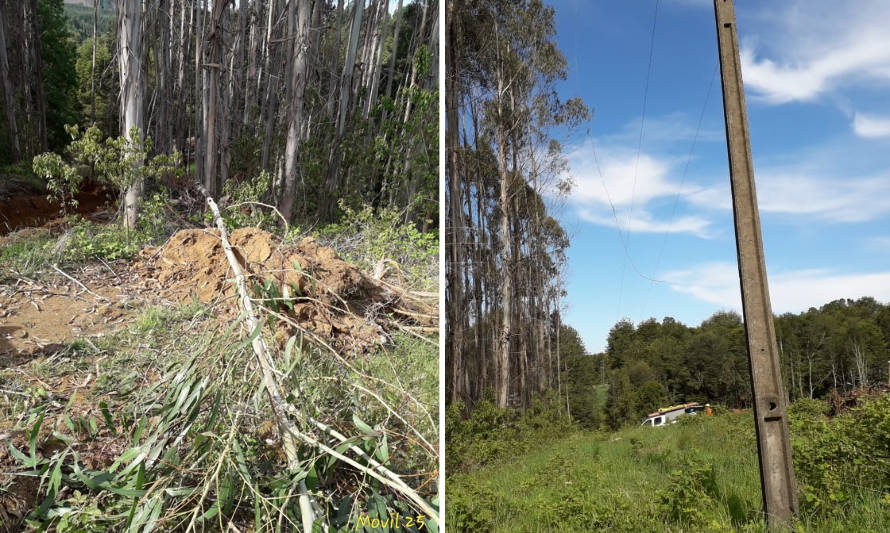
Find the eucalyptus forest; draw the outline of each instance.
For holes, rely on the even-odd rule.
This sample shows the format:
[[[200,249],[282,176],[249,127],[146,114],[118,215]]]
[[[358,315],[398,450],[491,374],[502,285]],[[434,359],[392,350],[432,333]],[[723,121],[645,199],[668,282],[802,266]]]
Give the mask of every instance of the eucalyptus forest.
[[[427,0],[0,0],[0,442],[0,531],[376,531],[398,514],[404,532],[439,529],[438,372],[439,2]]]
[[[447,398],[472,404],[491,389],[499,407],[528,407],[534,394],[559,387],[562,377],[558,335],[560,317],[561,275],[569,239],[557,220],[549,213],[547,198],[566,193],[570,185],[564,178],[565,161],[556,130],[573,127],[589,117],[589,110],[579,99],[559,100],[552,89],[556,81],[566,78],[566,61],[554,43],[553,10],[537,1],[525,2],[449,2],[447,15],[446,82],[446,144],[447,218],[446,244]]]

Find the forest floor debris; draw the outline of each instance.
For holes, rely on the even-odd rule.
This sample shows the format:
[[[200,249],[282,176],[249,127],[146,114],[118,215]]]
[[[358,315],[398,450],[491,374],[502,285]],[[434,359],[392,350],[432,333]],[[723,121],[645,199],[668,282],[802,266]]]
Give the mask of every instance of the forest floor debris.
[[[0,288],[0,356],[31,354],[63,345],[78,337],[101,334],[111,326],[125,324],[138,303],[183,302],[196,298],[204,303],[217,303],[229,319],[237,313],[230,271],[216,230],[189,229],[176,232],[162,247],[144,248],[134,262],[117,261],[112,264],[91,263],[71,273],[76,282],[52,271],[42,280],[22,278]],[[373,345],[385,341],[388,330],[403,328],[424,333],[435,329],[437,320],[433,295],[422,293],[418,296],[384,280],[382,267],[370,275],[341,259],[333,249],[322,246],[309,236],[294,246],[283,246],[274,235],[251,227],[234,230],[231,241],[260,303],[281,315],[279,338],[286,340],[294,328],[300,328],[344,354],[367,352]],[[89,294],[78,282],[96,294]]]
[[[73,449],[82,465],[95,471],[106,469],[127,449],[126,432],[113,430],[138,411],[153,426],[159,422],[150,413],[175,362],[200,347],[224,361],[251,332],[231,330],[238,314],[229,268],[216,230],[192,229],[176,232],[163,246],[143,249],[133,260],[91,261],[78,266],[50,265],[26,276],[7,269],[0,278],[0,399],[4,405],[0,418],[0,523],[17,524],[42,501],[46,488],[39,477],[17,474],[20,465],[6,444],[26,452],[34,441],[36,454],[50,461]],[[356,431],[336,414],[353,412],[365,420],[383,420],[376,436],[389,435],[389,447],[398,459],[393,468],[422,476],[428,495],[434,475],[435,445],[416,446],[417,440],[435,442],[435,425],[428,412],[435,403],[435,362],[421,351],[395,363],[385,342],[392,337],[398,354],[411,342],[433,344],[437,330],[436,293],[413,292],[405,286],[399,264],[384,259],[366,273],[309,237],[292,244],[257,228],[241,228],[229,236],[254,292],[254,304],[262,306],[278,342],[276,353],[287,358],[286,342],[297,337],[337,357],[311,358],[319,375],[291,374],[289,378],[321,388],[316,417],[347,435]],[[355,491],[366,491],[366,485],[346,471],[335,475],[338,498]],[[75,429],[62,431],[74,439],[66,451],[54,448],[63,417],[74,421]],[[207,360],[200,364],[212,373],[221,372],[233,379],[230,368]],[[260,448],[275,448],[269,428],[258,432]],[[46,414],[47,423],[31,436],[38,411]],[[18,236],[33,237],[33,230],[6,236],[14,243]],[[430,398],[415,384],[430,381]],[[366,396],[371,404],[360,408],[351,403]],[[65,488],[55,501],[76,497]],[[405,390],[420,390],[425,399],[419,401]],[[228,401],[240,407],[247,399],[231,396]],[[231,392],[234,382],[218,386]],[[144,389],[156,389],[143,399]],[[372,442],[367,454],[380,445]],[[337,406],[331,412],[321,406]]]

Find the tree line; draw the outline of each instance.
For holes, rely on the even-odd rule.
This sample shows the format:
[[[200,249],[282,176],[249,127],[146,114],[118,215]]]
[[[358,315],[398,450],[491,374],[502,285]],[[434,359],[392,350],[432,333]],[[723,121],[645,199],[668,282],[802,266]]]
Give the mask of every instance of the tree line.
[[[0,76],[3,80],[3,103],[0,134],[8,148],[0,151],[0,163],[24,162],[45,151],[61,151],[70,140],[65,124],[96,125],[106,137],[128,136],[134,129],[139,132],[138,144],[150,136],[154,154],[182,153],[182,170],[218,197],[229,181],[257,180],[262,171],[272,178],[262,200],[275,204],[288,219],[335,220],[342,211],[337,202],[403,209],[405,219],[429,227],[438,217],[438,157],[437,0],[402,0],[391,14],[388,0],[149,0],[119,0],[108,12],[109,3],[92,0],[92,32],[84,36],[84,6],[68,8],[75,23],[67,19],[61,0],[0,0]],[[125,194],[126,211],[135,217],[146,184],[136,182]]]
[[[555,42],[554,10],[539,0],[488,0],[473,2],[456,0],[447,4],[446,55],[446,297],[447,304],[446,385],[448,401],[460,401],[470,407],[491,389],[499,407],[528,407],[534,394],[547,389],[561,389],[561,367],[558,343],[560,299],[563,291],[561,279],[569,239],[548,206],[570,187],[564,176],[567,165],[555,133],[567,131],[589,118],[589,111],[580,99],[560,100],[555,85],[567,76],[567,63]]]
[[[609,426],[615,428],[629,422],[637,422],[648,413],[664,405],[689,401],[717,403],[733,408],[747,408],[752,406],[751,386],[743,320],[736,312],[717,312],[696,327],[687,326],[669,317],[659,321],[651,319],[635,324],[627,320],[620,321],[610,330],[605,353],[586,356],[578,334],[570,329],[562,334],[564,339],[577,339],[564,344],[564,356],[567,360],[570,403],[573,417],[587,427]],[[824,398],[835,391],[844,395],[854,389],[887,384],[890,354],[890,304],[883,304],[868,296],[857,300],[840,299],[798,314],[787,313],[775,317],[775,327],[786,393],[791,401],[801,398]],[[609,387],[605,400],[596,396],[597,385]]]

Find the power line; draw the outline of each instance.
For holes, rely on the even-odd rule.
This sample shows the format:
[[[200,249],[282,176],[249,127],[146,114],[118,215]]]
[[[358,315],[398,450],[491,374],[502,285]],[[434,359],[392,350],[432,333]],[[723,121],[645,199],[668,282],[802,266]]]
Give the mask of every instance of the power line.
[[[662,241],[653,271],[653,274],[658,271],[666,245],[666,243],[676,215],[679,198],[688,175],[688,171],[697,142],[718,70],[720,64],[715,64],[709,84],[688,155],[684,167],[679,187],[674,197],[671,215]],[[645,312],[653,285],[651,282],[643,301],[643,306],[641,320],[645,320]]]
[[[639,270],[629,252],[627,242],[630,231],[628,230],[622,231],[621,224],[607,187],[605,179],[600,166],[596,149],[596,144],[594,139],[592,139],[592,146],[595,164],[603,187],[612,212],[623,248],[626,261],[630,263],[635,273],[642,278],[651,282],[660,283],[667,283],[663,280],[655,279],[644,274]]]
[[[635,205],[635,191],[638,174],[638,166],[641,153],[642,142],[644,130],[648,98],[648,93],[654,56],[654,40],[657,23],[658,7],[661,0],[656,0],[650,34],[649,53],[644,90],[641,118],[640,130],[638,138],[638,144],[634,166],[633,181],[630,207],[627,219],[628,225],[630,225],[632,218]],[[623,295],[623,290],[626,266],[626,262],[622,262],[622,271],[619,291],[618,312],[620,316],[620,313]],[[628,247],[629,239],[629,232],[627,238],[622,240],[625,250],[625,254],[629,257]],[[632,261],[630,262],[639,275],[639,273]]]

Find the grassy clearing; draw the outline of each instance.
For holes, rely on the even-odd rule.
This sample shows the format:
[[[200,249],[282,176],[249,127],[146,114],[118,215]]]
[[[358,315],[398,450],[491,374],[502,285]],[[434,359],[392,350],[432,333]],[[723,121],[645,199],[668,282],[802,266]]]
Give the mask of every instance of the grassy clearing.
[[[692,418],[665,428],[632,428],[613,433],[572,432],[546,443],[539,440],[521,455],[505,457],[481,469],[449,476],[446,524],[449,530],[515,532],[558,531],[699,532],[766,531],[760,507],[760,489],[754,431],[750,413],[731,413],[719,416]],[[835,502],[819,507],[804,499],[797,532],[890,532],[890,493],[883,479],[872,474],[872,478],[860,477]],[[811,437],[799,430],[795,443],[795,461],[798,466],[801,487],[812,487],[816,480],[812,475],[814,461],[806,456]],[[876,453],[861,445],[857,448],[840,441],[863,461]],[[795,414],[798,426],[821,423],[810,415]],[[840,474],[844,466],[828,464],[824,469]],[[830,499],[828,492],[823,493],[826,502]]]

